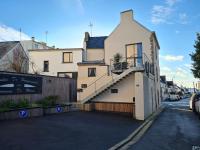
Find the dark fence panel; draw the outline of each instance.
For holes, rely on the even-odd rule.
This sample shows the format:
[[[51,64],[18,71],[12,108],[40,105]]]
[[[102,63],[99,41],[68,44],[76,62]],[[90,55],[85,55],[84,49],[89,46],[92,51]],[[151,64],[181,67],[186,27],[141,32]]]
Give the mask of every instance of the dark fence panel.
[[[21,75],[13,74],[0,74],[0,95],[17,94],[31,94],[42,93],[42,77],[30,76]]]
[[[31,102],[39,100],[45,97],[54,95],[59,97],[59,102],[64,103],[71,102],[75,102],[76,100],[76,92],[77,84],[76,80],[67,78],[60,77],[48,76],[29,74],[22,74],[7,72],[0,72],[0,101],[5,100],[11,99],[15,100],[26,99],[30,100]]]

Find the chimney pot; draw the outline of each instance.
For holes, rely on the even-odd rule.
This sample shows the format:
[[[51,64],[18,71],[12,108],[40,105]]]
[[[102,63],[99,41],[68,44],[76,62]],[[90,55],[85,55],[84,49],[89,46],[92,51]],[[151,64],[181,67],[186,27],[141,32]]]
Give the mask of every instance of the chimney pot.
[[[133,10],[131,9],[132,10],[128,10],[121,12],[121,22],[127,22],[128,20],[128,22],[133,20]]]
[[[89,36],[89,32],[85,32],[85,36],[84,40],[85,42],[89,40],[90,34]]]
[[[35,41],[35,37],[30,38],[33,40],[31,41]]]

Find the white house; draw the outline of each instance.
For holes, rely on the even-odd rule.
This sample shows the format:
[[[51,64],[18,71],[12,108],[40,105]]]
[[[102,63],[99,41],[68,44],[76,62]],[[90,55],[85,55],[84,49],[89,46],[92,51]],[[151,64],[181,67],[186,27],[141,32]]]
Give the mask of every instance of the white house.
[[[77,64],[78,62],[82,62],[83,53],[83,49],[81,48],[76,48],[60,49],[56,49],[53,48],[49,49],[35,49],[29,50],[30,63],[29,64],[29,73],[38,73],[44,75],[56,76],[63,77],[68,77],[72,78],[77,79],[78,75],[78,68]]]
[[[73,72],[77,72],[78,93],[77,102],[84,104],[93,110],[100,111],[110,111],[128,113],[132,115],[135,119],[143,120],[153,112],[157,110],[160,104],[160,82],[159,55],[159,51],[160,47],[155,32],[149,30],[134,19],[133,10],[129,10],[127,11],[121,12],[120,22],[110,35],[106,36],[91,37],[86,31],[85,35],[83,48],[69,49],[37,49],[29,50],[29,54],[30,58],[33,63],[35,68],[31,70],[29,66],[29,71],[32,73],[37,71],[42,74],[57,76],[67,76],[73,77]]]
[[[121,13],[121,20],[118,26],[113,30],[109,36],[94,37],[90,37],[88,33],[85,34],[84,47],[86,54],[86,61],[78,63],[78,88],[80,89],[78,95],[78,100],[83,103],[91,104],[92,109],[100,111],[108,111],[131,112],[136,119],[144,120],[147,117],[159,107],[160,103],[160,89],[159,52],[159,44],[156,37],[156,34],[137,22],[134,18],[132,9]],[[114,56],[118,55],[118,59]]]
[[[39,42],[35,40],[35,37],[32,37],[31,40],[24,40],[20,41],[21,44],[24,50],[27,54],[28,56],[28,50],[33,49],[49,49],[53,47],[47,46],[48,45],[44,42]]]
[[[168,88],[166,78],[166,76],[160,76],[160,83],[161,89],[160,90],[161,96],[161,100],[164,101],[169,98]]]

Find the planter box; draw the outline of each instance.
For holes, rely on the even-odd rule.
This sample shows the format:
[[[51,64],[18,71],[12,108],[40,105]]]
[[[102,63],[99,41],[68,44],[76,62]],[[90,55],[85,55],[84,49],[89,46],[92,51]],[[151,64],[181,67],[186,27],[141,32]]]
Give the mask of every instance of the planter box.
[[[19,109],[6,111],[7,112],[0,112],[0,120],[6,120],[17,119],[21,119],[33,117],[37,117],[47,115],[63,113],[71,111],[70,110],[71,105],[62,105],[64,106],[59,106],[44,108],[40,107],[30,108]]]
[[[79,106],[80,110],[85,111],[93,111],[93,104],[91,103],[87,104],[82,104]]]
[[[8,111],[4,112],[1,112],[0,115],[0,120],[6,120],[17,119],[21,119],[33,117],[43,116],[43,108],[37,107],[35,108],[28,108],[13,110]]]
[[[53,107],[43,108],[43,111],[44,115],[56,114],[60,113],[69,112],[70,108],[71,107],[67,105],[65,106],[57,106]]]

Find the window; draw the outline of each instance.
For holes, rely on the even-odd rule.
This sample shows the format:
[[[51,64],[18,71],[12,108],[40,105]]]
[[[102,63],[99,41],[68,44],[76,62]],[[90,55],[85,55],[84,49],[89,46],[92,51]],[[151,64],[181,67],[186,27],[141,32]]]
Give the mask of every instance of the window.
[[[73,61],[73,56],[72,52],[64,52],[63,55],[63,63],[72,63]]]
[[[58,72],[58,77],[63,77],[72,78],[72,73],[64,72]]]
[[[63,77],[70,78],[77,80],[78,74],[77,72],[57,72],[57,76],[59,77]]]
[[[81,88],[87,88],[87,84],[81,84]]]
[[[126,56],[128,63],[133,64],[134,62],[134,66],[141,65],[142,63],[142,43],[135,43],[137,44],[132,44],[126,45]]]
[[[49,72],[49,61],[44,61],[43,70],[45,72]]]
[[[96,68],[88,68],[88,77],[95,77],[96,75]]]
[[[38,49],[39,48],[38,44],[35,44],[35,49]]]
[[[118,89],[111,89],[111,93],[118,93]]]

